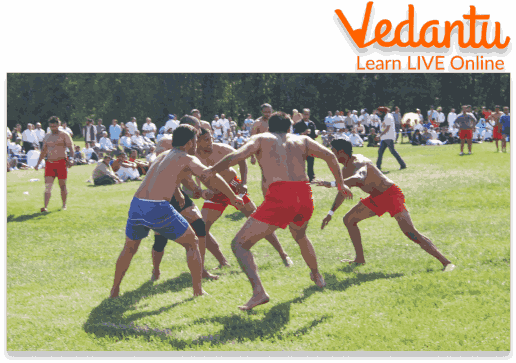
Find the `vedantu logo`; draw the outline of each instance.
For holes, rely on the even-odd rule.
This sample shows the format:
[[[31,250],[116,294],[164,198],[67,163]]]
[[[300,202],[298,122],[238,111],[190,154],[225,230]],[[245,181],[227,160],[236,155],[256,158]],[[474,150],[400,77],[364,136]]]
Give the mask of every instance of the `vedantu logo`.
[[[484,21],[489,19],[491,15],[483,15],[477,14],[475,6],[470,6],[470,13],[462,15],[464,19],[469,21],[469,39],[466,41],[465,25],[463,21],[457,20],[452,23],[445,21],[444,28],[445,33],[442,42],[438,41],[439,27],[439,20],[433,20],[426,22],[421,28],[418,35],[416,32],[414,22],[414,6],[409,4],[409,10],[408,19],[401,22],[396,26],[392,40],[384,40],[389,34],[393,28],[392,24],[389,20],[385,19],[378,22],[374,30],[374,38],[366,43],[366,36],[370,18],[373,3],[372,1],[367,4],[362,27],[358,29],[353,29],[350,25],[346,17],[340,9],[334,10],[337,15],[352,39],[358,48],[365,48],[375,43],[386,48],[391,47],[396,45],[400,47],[450,48],[452,33],[456,27],[458,34],[458,44],[460,48],[484,48],[489,49],[493,47],[500,49],[504,49],[508,47],[510,41],[510,37],[506,37],[503,43],[501,43],[501,30],[499,22],[495,22],[494,40],[490,44],[487,39],[487,34],[488,22]],[[481,21],[481,37],[478,43],[475,41],[477,21]],[[403,42],[401,38],[402,29],[408,25],[408,42]],[[427,41],[424,36],[431,31],[431,40]]]

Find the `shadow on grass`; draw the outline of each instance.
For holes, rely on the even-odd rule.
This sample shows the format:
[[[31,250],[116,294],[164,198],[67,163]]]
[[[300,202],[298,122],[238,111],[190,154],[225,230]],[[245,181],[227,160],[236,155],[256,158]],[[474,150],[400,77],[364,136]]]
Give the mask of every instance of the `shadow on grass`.
[[[40,217],[44,217],[46,215],[50,213],[51,212],[37,212],[27,215],[21,215],[17,217],[16,217],[12,214],[7,217],[7,223],[12,222],[22,222],[36,218]]]
[[[117,300],[111,300],[107,299],[91,312],[88,320],[84,325],[85,332],[101,337],[114,337],[119,339],[130,338],[142,338],[148,341],[152,339],[160,339],[168,343],[176,350],[202,348],[206,343],[206,349],[211,345],[226,344],[251,340],[282,340],[304,335],[316,326],[332,318],[332,314],[320,314],[314,313],[315,317],[309,322],[300,328],[292,332],[282,332],[290,321],[290,312],[292,305],[302,303],[313,294],[322,290],[313,285],[303,290],[301,296],[285,302],[272,306],[260,320],[255,317],[261,313],[254,310],[248,312],[234,313],[207,318],[198,318],[190,323],[189,327],[202,326],[209,324],[219,324],[223,327],[206,336],[201,335],[194,339],[178,337],[184,329],[184,324],[161,329],[135,325],[135,321],[147,316],[156,315],[169,311],[177,306],[192,300],[191,298],[163,307],[157,310],[131,314],[128,318],[123,316],[128,310],[137,310],[134,306],[141,298],[170,291],[177,291],[191,287],[191,278],[189,274],[185,273],[175,279],[169,280],[154,288],[151,283],[146,283],[136,290],[127,293]],[[351,278],[339,282],[333,274],[325,274],[328,290],[343,291],[350,287],[379,279],[398,278],[403,274],[387,274],[375,272],[364,274],[358,274]]]
[[[228,214],[224,217],[230,219],[233,221],[238,221],[243,219],[246,218],[244,214],[242,212],[238,211],[235,212],[231,214]]]

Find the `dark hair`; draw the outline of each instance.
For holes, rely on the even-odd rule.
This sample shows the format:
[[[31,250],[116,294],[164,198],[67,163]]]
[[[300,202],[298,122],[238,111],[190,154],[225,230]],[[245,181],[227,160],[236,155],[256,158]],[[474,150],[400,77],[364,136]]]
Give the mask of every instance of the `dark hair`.
[[[186,145],[189,141],[193,139],[199,132],[195,127],[188,124],[182,124],[173,131],[172,144],[173,147],[178,147]],[[183,116],[182,120],[185,118]]]
[[[331,146],[337,150],[338,151],[342,150],[343,151],[349,156],[351,157],[352,155],[352,146],[351,142],[348,141],[343,139],[336,139],[332,141],[331,142]]]
[[[289,117],[283,112],[276,112],[270,117],[269,122],[269,132],[274,133],[285,133],[289,131],[291,125],[291,121]]]
[[[51,124],[59,123],[59,118],[56,116],[51,116],[48,121],[50,125]]]

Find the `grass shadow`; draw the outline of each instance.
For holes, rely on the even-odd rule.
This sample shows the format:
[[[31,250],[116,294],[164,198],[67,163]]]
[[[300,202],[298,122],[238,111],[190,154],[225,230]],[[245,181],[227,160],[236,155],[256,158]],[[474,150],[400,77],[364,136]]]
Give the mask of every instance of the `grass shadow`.
[[[50,213],[51,212],[37,212],[27,215],[21,215],[17,217],[16,217],[12,214],[7,217],[7,223],[12,222],[25,222],[25,221],[40,217],[44,217],[46,215]]]
[[[243,219],[246,218],[244,214],[243,213],[239,211],[236,211],[233,213],[225,215],[225,218],[231,219],[233,221],[238,221]]]
[[[344,291],[350,287],[360,285],[360,284],[372,281],[379,279],[386,279],[397,278],[405,275],[404,274],[398,273],[391,274],[387,274],[379,272],[361,273],[357,272],[356,276],[339,281],[334,274],[323,274],[326,282],[326,289],[338,291]],[[342,268],[341,271],[347,272],[353,270],[348,266]]]

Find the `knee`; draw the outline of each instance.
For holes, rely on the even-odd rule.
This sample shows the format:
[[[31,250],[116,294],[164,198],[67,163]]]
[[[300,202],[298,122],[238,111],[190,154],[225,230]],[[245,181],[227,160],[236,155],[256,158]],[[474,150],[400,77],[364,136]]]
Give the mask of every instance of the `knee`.
[[[131,255],[135,255],[138,250],[138,244],[134,244],[130,245],[126,245],[126,249],[125,247],[126,252],[130,254]]]
[[[417,244],[421,243],[420,242],[419,234],[416,230],[412,230],[410,231],[405,231],[404,233],[409,239]]]
[[[197,237],[205,237],[208,229],[207,228],[205,222],[201,219],[200,218],[190,224],[195,233]]]
[[[66,185],[60,185],[61,192],[67,193],[67,189]]]
[[[53,184],[51,183],[47,183],[49,184],[45,184],[45,192],[46,194],[50,194],[50,193],[52,189]]]
[[[153,250],[160,253],[163,252],[168,240],[164,236],[160,235],[155,235],[155,241],[153,246]]]
[[[357,226],[357,223],[354,218],[350,215],[346,214],[343,218],[343,222],[346,226],[347,227],[352,227]]]
[[[232,240],[231,244],[232,252],[236,254],[239,250],[243,249],[242,243],[243,241],[237,236]]]

